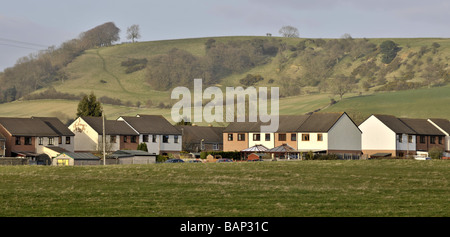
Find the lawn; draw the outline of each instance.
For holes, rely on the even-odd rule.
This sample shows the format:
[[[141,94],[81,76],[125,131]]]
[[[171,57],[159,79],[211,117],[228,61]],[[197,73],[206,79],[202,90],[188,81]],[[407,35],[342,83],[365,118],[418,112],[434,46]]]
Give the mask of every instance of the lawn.
[[[450,216],[450,191],[448,181],[450,174],[450,162],[444,160],[428,161],[404,160],[363,160],[359,161],[318,161],[211,163],[204,164],[198,163],[77,167],[13,166],[0,166],[0,217],[48,217],[74,216],[87,217],[275,217],[310,217],[314,216],[351,217],[446,217]]]

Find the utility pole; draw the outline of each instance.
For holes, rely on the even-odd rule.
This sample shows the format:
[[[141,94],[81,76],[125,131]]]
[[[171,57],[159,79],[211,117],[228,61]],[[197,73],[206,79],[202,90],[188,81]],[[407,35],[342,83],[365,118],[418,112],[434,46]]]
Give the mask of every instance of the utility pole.
[[[106,148],[106,144],[105,129],[105,117],[103,109],[102,111],[102,119],[103,133],[102,138],[103,154],[103,165],[106,165],[106,151],[105,153]]]

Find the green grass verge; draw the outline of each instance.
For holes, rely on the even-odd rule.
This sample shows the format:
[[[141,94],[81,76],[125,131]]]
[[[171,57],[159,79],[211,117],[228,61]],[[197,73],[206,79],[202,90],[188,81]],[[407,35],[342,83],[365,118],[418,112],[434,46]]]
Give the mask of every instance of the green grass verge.
[[[448,181],[450,174],[450,162],[442,160],[430,161],[402,160],[369,160],[367,161],[305,161],[293,162],[221,163],[200,164],[196,163],[77,167],[53,167],[31,166],[0,167],[0,198],[3,202],[0,206],[0,216],[12,217],[61,216],[102,217],[106,216],[121,217],[281,217],[341,216],[350,217],[395,217],[399,216],[446,217],[450,216],[450,191]]]

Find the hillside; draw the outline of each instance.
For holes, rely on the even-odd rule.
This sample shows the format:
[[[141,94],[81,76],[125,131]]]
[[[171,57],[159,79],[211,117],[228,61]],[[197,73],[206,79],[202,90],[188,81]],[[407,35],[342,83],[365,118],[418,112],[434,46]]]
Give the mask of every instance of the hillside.
[[[204,78],[205,86],[212,85],[221,87],[232,86],[279,86],[282,98],[280,114],[299,114],[326,108],[332,99],[340,102],[329,107],[324,111],[351,111],[362,117],[373,112],[401,115],[402,108],[406,108],[404,114],[408,116],[414,115],[427,116],[420,107],[414,106],[416,102],[425,105],[428,101],[432,105],[438,103],[448,102],[446,85],[449,81],[450,39],[314,39],[267,37],[215,37],[209,38],[184,39],[133,43],[87,49],[65,66],[58,70],[58,75],[64,75],[54,79],[30,94],[22,92],[19,101],[0,105],[0,116],[19,115],[19,112],[7,112],[7,107],[32,106],[34,100],[44,98],[49,95],[48,89],[52,88],[58,93],[76,97],[83,93],[87,94],[92,92],[106,104],[114,104],[123,114],[133,110],[142,113],[157,113],[170,114],[169,107],[175,102],[170,99],[171,90],[176,86],[193,86],[190,77]],[[0,75],[2,97],[6,99],[8,90],[13,87],[19,91],[20,86],[6,80],[9,72],[6,71]],[[76,113],[63,109],[58,111],[60,117],[71,118]],[[431,115],[450,117],[444,111],[436,109]],[[387,41],[395,43],[392,49],[384,49],[381,45]],[[64,99],[57,96],[48,98],[44,104],[52,103],[53,99]],[[78,102],[72,98],[67,109]],[[438,94],[419,92],[436,90]],[[389,53],[394,53],[393,57],[389,58]]]

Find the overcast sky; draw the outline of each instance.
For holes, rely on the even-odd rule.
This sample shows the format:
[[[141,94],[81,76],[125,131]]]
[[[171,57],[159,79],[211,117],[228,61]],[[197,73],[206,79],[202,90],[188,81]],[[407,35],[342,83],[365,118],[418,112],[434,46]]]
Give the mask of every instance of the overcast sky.
[[[53,45],[58,47],[64,42],[77,37],[81,33],[106,22],[114,22],[121,30],[121,42],[127,41],[126,36],[127,27],[137,23],[140,27],[142,37],[140,41],[219,36],[239,36],[243,35],[260,36],[270,32],[275,36],[279,36],[278,31],[284,24],[298,27],[301,37],[310,38],[340,38],[345,32],[355,38],[418,37],[437,37],[450,38],[450,0],[278,0],[165,0],[161,1],[143,0],[19,0],[9,1],[3,0],[0,9],[0,71],[15,64],[18,58],[34,53]]]

